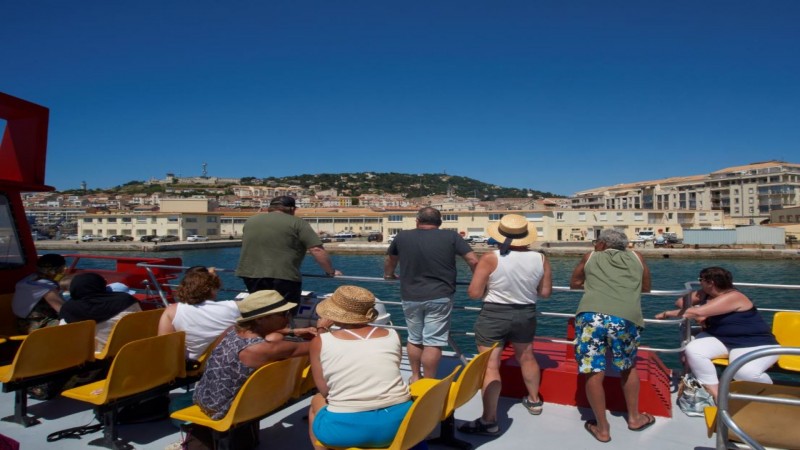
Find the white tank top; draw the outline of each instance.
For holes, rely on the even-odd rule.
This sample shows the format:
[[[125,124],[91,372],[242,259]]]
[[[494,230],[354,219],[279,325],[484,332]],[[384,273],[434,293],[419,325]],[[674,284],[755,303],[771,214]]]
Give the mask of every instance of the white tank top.
[[[207,300],[201,303],[193,305],[178,303],[175,315],[172,324],[176,331],[185,331],[186,337],[187,358],[197,359],[211,343],[240,317],[240,313],[235,301],[230,300],[222,301]]]
[[[399,337],[395,330],[388,329],[388,335],[383,337],[373,337],[369,339],[347,340],[338,338],[329,333],[320,334],[322,343],[320,357],[323,375],[329,388],[329,393],[327,398],[329,412],[357,412],[374,410],[402,403],[410,399],[409,390],[400,373],[401,345]]]
[[[495,250],[498,262],[496,269],[490,274],[487,287],[487,291],[483,299],[484,302],[497,304],[518,305],[535,304],[538,298],[537,289],[543,274],[544,257],[541,253],[533,251],[510,251],[506,256],[499,256],[499,250]]]

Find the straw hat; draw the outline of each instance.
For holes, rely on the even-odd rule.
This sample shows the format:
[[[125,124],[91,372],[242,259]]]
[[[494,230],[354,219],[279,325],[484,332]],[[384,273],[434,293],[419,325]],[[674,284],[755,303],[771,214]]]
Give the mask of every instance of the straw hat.
[[[236,303],[242,317],[236,323],[241,323],[253,320],[265,316],[285,312],[297,306],[297,304],[284,299],[282,295],[276,291],[272,290],[261,290],[249,295],[242,300]]]
[[[336,291],[328,298],[319,303],[316,308],[316,312],[320,317],[328,319],[338,323],[349,324],[359,324],[371,322],[377,318],[378,314],[375,308],[375,296],[368,290],[357,286],[347,285],[343,285],[336,289]]]
[[[512,238],[510,246],[527,246],[536,240],[536,227],[523,216],[516,214],[508,214],[503,216],[499,222],[490,224],[487,233],[493,238],[501,244],[503,244],[507,238]]]

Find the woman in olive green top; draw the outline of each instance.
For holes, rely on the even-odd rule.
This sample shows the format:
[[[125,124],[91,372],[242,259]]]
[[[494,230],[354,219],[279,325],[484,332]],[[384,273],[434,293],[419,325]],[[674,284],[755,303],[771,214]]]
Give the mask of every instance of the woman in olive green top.
[[[655,418],[647,413],[640,413],[638,408],[639,380],[635,365],[635,359],[644,322],[640,306],[641,292],[650,292],[650,273],[641,255],[633,251],[626,251],[628,241],[623,232],[612,229],[604,229],[595,243],[594,251],[586,254],[573,272],[570,284],[571,289],[584,289],[584,294],[578,307],[575,320],[575,356],[578,363],[579,373],[586,374],[586,394],[596,419],[587,421],[583,427],[599,442],[610,442],[610,426],[606,416],[606,405],[603,384],[606,360],[606,350],[611,349],[613,365],[620,370],[622,387],[628,412],[627,425],[631,431],[641,431],[655,423]]]

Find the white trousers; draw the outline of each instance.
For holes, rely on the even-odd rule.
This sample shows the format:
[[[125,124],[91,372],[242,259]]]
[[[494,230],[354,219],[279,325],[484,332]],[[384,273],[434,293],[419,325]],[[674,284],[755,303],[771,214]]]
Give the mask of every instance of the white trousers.
[[[720,340],[706,333],[702,332],[686,346],[685,353],[687,362],[693,374],[703,385],[714,385],[719,384],[716,369],[711,359],[727,356],[730,363],[745,354],[761,348],[777,347],[773,345],[768,345],[734,349],[729,352]],[[771,378],[765,373],[778,359],[779,355],[774,355],[756,359],[746,364],[735,374],[734,379],[741,381],[751,381],[772,384]]]

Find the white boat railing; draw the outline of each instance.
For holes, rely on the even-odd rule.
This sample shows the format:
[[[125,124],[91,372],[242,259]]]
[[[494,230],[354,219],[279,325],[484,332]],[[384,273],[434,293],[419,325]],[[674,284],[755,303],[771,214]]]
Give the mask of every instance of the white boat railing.
[[[665,354],[675,354],[683,351],[691,338],[692,332],[692,327],[689,319],[653,319],[645,318],[645,323],[650,325],[675,327],[679,329],[679,347],[659,347],[641,346],[640,349]],[[139,266],[146,269],[150,280],[147,287],[156,293],[166,306],[169,302],[169,296],[157,280],[151,268],[186,270],[190,266],[175,266],[140,263]],[[301,274],[305,278],[315,278],[331,280],[338,282],[397,284],[398,280],[388,280],[377,277],[349,276],[345,275],[333,277],[319,274]],[[678,298],[697,289],[699,283],[695,281],[684,282],[683,289],[673,290],[655,290],[641,295],[659,297]],[[761,283],[736,283],[735,287],[746,288],[755,288],[789,290],[800,290],[800,285],[765,284]],[[575,314],[544,311],[538,311],[537,315],[544,318],[556,318],[566,320],[573,318]],[[537,337],[537,339],[560,344],[572,345],[574,340],[551,337]],[[583,290],[576,290],[563,286],[553,286],[553,293],[582,294]],[[449,346],[464,360],[463,353],[451,335]],[[480,307],[457,305],[453,308],[476,313],[480,311]],[[378,300],[382,305],[400,307],[403,302],[397,301]],[[380,326],[405,331],[406,327],[392,324],[384,324]],[[219,273],[234,273],[234,269],[214,268]],[[786,309],[777,309],[759,308],[760,311],[786,311]],[[456,285],[467,286],[469,282],[459,281]],[[465,332],[465,336],[474,336],[473,332]],[[173,289],[178,285],[166,285]],[[232,289],[231,292],[241,292]]]

